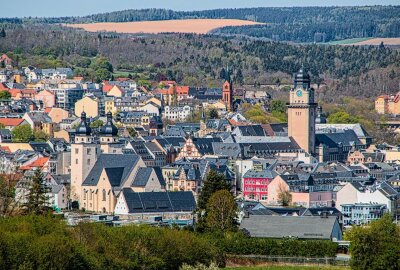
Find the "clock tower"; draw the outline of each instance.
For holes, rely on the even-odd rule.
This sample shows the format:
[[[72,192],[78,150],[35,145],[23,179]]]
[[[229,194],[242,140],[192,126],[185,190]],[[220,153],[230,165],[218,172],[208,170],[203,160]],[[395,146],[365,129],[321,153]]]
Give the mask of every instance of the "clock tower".
[[[317,104],[314,100],[314,89],[310,85],[310,77],[302,67],[298,73],[294,75],[294,86],[290,91],[290,100],[288,106],[288,135],[293,138],[302,149],[313,155],[315,152],[315,121]]]

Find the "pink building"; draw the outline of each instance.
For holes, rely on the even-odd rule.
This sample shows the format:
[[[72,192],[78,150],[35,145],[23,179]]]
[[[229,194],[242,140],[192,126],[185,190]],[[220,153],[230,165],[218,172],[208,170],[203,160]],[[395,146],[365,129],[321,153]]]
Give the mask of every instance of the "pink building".
[[[51,108],[55,106],[55,95],[51,92],[47,90],[43,90],[36,94],[35,99],[35,100],[40,101],[42,101],[43,104],[43,108]]]
[[[305,188],[308,184],[312,183],[310,180],[310,176],[303,178],[299,178],[298,175],[277,175],[271,182],[269,186],[269,194],[267,204],[274,205],[279,205],[279,193],[283,191],[289,191],[292,196],[291,204],[293,205],[307,207],[334,207],[336,198],[335,197],[336,193],[332,190],[311,191]]]
[[[274,177],[275,176],[275,172],[267,170],[257,170],[251,169],[244,174],[243,179],[243,193],[246,200],[267,201],[268,197],[268,186]]]

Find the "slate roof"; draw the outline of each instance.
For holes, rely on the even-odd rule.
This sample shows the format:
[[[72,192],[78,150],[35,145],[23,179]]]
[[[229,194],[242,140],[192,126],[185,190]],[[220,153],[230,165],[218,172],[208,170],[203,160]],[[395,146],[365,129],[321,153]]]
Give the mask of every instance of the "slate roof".
[[[249,169],[243,176],[243,178],[264,178],[273,179],[276,175],[277,174],[273,171],[269,170],[264,170],[258,171],[253,169]]]
[[[360,140],[358,138],[356,133],[352,130],[344,130],[343,132],[321,133],[317,133],[316,136],[316,145],[317,145],[323,144],[328,146],[331,148],[336,148],[340,142],[344,147],[352,146],[353,141],[355,144],[360,145],[362,144]]]
[[[60,192],[64,186],[65,185],[51,185],[51,190],[50,192],[54,194],[56,194]]]
[[[359,138],[369,138],[370,136],[366,131],[361,125],[361,124],[356,123],[358,124],[316,124],[316,131],[317,133],[321,132],[325,132],[327,130],[344,130],[342,131],[349,130],[353,130]]]
[[[266,136],[266,133],[261,125],[249,125],[245,126],[238,126],[237,128],[239,131],[241,136]]]
[[[275,123],[273,124],[268,124],[262,125],[265,131],[268,136],[287,136],[288,132],[288,124],[286,123]]]
[[[251,237],[276,238],[295,237],[302,239],[330,239],[333,237],[332,233],[337,222],[336,217],[329,217],[325,218],[310,216],[294,217],[296,216],[280,216],[258,215],[250,215],[250,218],[244,218],[240,226],[241,229],[245,229],[249,233]]]
[[[214,155],[223,156],[229,157],[233,159],[237,159],[241,154],[241,149],[239,144],[235,143],[214,142],[211,143]]]
[[[223,141],[219,138],[193,138],[193,143],[201,154],[202,155],[209,154],[213,154],[213,150],[212,143],[215,142],[219,142]]]
[[[182,127],[174,126],[170,127],[169,127],[164,134],[164,136],[173,137],[185,137],[186,135],[186,134]]]
[[[201,100],[220,100],[222,97],[222,88],[205,88],[193,87],[189,87],[188,95],[194,97],[194,99]]]
[[[224,127],[230,125],[229,121],[225,119],[209,119],[208,121],[207,119],[206,127],[211,129],[220,130],[224,130]]]
[[[29,142],[29,144],[32,148],[34,151],[39,152],[45,152],[49,153],[53,152],[53,150],[49,145],[48,143],[42,142]]]
[[[133,192],[131,188],[123,188],[123,195],[127,204],[129,213],[148,213],[171,212],[191,212],[196,209],[196,205],[194,197],[192,191],[165,192],[143,192],[137,193]]]
[[[82,184],[82,186],[96,186],[98,183],[103,169],[106,169],[107,176],[110,177],[110,184],[115,187],[122,185],[127,179],[133,169],[136,165],[140,158],[138,155],[126,154],[101,154],[98,158],[94,166]]]
[[[153,171],[153,169],[149,167],[142,167],[141,169],[140,167],[131,185],[133,187],[145,187],[148,182]]]

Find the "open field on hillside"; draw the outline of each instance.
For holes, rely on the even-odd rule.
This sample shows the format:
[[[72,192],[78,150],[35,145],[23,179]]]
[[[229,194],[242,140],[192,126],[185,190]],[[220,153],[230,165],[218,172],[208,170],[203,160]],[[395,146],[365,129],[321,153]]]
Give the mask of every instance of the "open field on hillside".
[[[131,22],[115,23],[101,23],[79,24],[67,24],[66,26],[77,28],[82,28],[90,32],[96,32],[101,31],[123,33],[147,33],[154,34],[170,32],[185,33],[190,33],[205,34],[214,29],[229,26],[242,26],[260,24],[255,22],[243,20],[231,19],[187,19],[183,20],[174,20],[152,21]]]
[[[380,45],[382,41],[384,44],[385,45],[400,45],[400,38],[371,38],[373,39],[368,39],[361,41],[356,41],[352,43],[347,43],[344,45]]]
[[[354,44],[360,42],[367,41],[373,38],[351,38],[353,39],[348,39],[333,41],[332,41],[325,44],[334,45],[345,45]]]

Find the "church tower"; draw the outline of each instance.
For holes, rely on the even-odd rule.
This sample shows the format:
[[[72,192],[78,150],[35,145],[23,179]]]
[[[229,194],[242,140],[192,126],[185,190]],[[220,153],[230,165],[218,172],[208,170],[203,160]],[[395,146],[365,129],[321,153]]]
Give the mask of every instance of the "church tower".
[[[116,149],[117,149],[122,152],[122,148],[118,146],[119,142],[118,133],[118,129],[114,124],[112,118],[112,114],[113,113],[109,112],[106,114],[107,120],[106,124],[102,127],[100,129],[100,144],[101,152],[106,154],[117,153]]]
[[[228,112],[233,110],[233,84],[231,79],[231,75],[228,69],[227,68],[226,74],[225,83],[224,81],[222,92],[222,100],[226,106]]]
[[[82,184],[85,179],[93,167],[97,159],[97,157],[100,152],[96,144],[92,135],[92,131],[89,125],[88,125],[85,112],[82,112],[81,117],[81,122],[76,130],[75,135],[75,141],[71,145],[71,195],[70,197],[72,201],[76,201],[81,202],[80,197]]]
[[[290,100],[288,106],[288,135],[294,139],[300,147],[308,153],[313,154],[315,153],[315,121],[317,104],[314,100],[314,89],[311,88],[310,81],[310,77],[302,67],[294,77],[294,86],[290,92]]]

